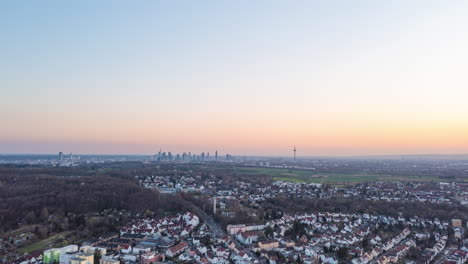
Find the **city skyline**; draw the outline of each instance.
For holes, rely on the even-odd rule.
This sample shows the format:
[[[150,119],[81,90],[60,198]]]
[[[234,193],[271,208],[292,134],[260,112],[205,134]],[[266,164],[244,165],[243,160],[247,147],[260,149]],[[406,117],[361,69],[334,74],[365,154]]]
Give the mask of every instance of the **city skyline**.
[[[376,3],[367,1],[288,2],[262,1],[236,3],[227,1],[167,2],[82,1],[74,3],[44,2],[10,2],[1,4],[0,29],[2,33],[0,70],[0,124],[0,154],[34,153],[145,154],[154,154],[161,148],[175,152],[217,150],[234,155],[291,156],[296,145],[298,156],[340,156],[468,153],[468,108],[466,104],[468,80],[465,70],[468,65],[468,36],[466,32],[468,5],[467,1],[452,1],[443,5],[438,1],[397,1]]]

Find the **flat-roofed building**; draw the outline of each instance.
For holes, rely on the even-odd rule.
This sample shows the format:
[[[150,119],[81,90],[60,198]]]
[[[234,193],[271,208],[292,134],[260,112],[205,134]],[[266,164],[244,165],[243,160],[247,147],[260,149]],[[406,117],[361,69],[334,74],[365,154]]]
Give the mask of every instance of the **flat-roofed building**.
[[[100,261],[100,264],[120,264],[120,261],[119,260],[114,258],[111,256],[103,256]]]

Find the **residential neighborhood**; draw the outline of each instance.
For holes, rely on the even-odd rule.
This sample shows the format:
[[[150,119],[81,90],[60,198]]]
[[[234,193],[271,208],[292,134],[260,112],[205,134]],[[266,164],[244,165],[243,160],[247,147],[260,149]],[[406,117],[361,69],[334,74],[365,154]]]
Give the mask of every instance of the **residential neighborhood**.
[[[242,264],[251,263],[344,263],[361,264],[372,263],[378,264],[395,263],[440,263],[464,263],[468,255],[468,239],[463,239],[455,234],[450,234],[450,230],[459,229],[463,233],[466,228],[460,227],[460,219],[453,219],[451,223],[440,221],[436,218],[432,219],[393,217],[381,215],[330,213],[284,215],[280,218],[260,224],[239,224],[227,226],[225,235],[218,236],[195,213],[187,213],[157,218],[142,218],[121,228],[119,233],[104,234],[91,241],[85,241],[79,245],[71,245],[60,248],[48,249],[38,256],[31,256],[18,263],[25,264],[52,264],[56,263],[71,264],[89,264],[98,259],[100,264],[135,263],[213,263],[217,264],[230,263]],[[417,247],[423,247],[420,257],[413,259],[409,253]]]

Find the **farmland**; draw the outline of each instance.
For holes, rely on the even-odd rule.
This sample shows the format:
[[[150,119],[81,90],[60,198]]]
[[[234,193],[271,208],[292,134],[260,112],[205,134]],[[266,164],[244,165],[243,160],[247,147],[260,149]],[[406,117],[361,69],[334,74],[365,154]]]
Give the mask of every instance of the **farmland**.
[[[293,182],[316,183],[339,185],[346,185],[366,182],[385,181],[395,182],[396,181],[412,181],[419,182],[442,181],[447,181],[447,179],[441,179],[436,176],[395,175],[383,174],[361,173],[322,173],[307,169],[292,169],[274,168],[252,167],[233,167],[234,171],[238,174],[250,175],[252,176],[261,175],[270,176],[273,180],[277,180]]]

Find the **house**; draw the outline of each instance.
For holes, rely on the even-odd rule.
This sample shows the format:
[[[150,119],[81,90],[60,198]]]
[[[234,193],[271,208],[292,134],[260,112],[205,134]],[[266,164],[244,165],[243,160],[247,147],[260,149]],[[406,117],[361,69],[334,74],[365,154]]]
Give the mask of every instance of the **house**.
[[[306,247],[304,251],[304,252],[306,256],[311,257],[316,256],[316,253],[314,249],[310,247]]]
[[[166,256],[171,257],[173,257],[181,253],[188,248],[188,244],[185,242],[180,242],[180,243],[172,247],[171,247],[165,252]]]
[[[286,247],[294,247],[295,245],[295,241],[291,240],[284,240],[280,242],[282,243],[281,244],[285,246]]]
[[[460,239],[462,238],[463,232],[462,228],[458,227],[455,227],[454,229],[453,227],[454,233],[455,238]]]
[[[215,241],[217,242],[215,243],[219,243],[226,244],[229,242],[229,237],[226,235],[225,235],[221,237],[217,237]]]
[[[198,216],[190,212],[188,212],[182,216],[187,225],[190,225],[194,227],[198,225],[200,222]]]
[[[462,225],[462,220],[460,219],[452,219],[451,222],[453,227],[461,227]]]
[[[235,253],[231,255],[231,259],[234,263],[239,264],[245,264],[252,263],[251,258],[243,251],[239,251],[236,255]]]
[[[190,255],[186,253],[181,253],[183,254],[180,254],[178,258],[179,260],[184,262],[185,261],[189,261],[191,259]]]
[[[158,261],[165,261],[165,255],[152,252],[150,252],[141,255],[141,264],[147,264],[154,263]]]
[[[239,241],[240,242],[247,245],[257,241],[259,236],[258,232],[256,231],[246,231],[240,233],[236,236]]]
[[[225,258],[229,256],[229,251],[224,248],[217,248],[215,251],[216,255],[221,258]]]

